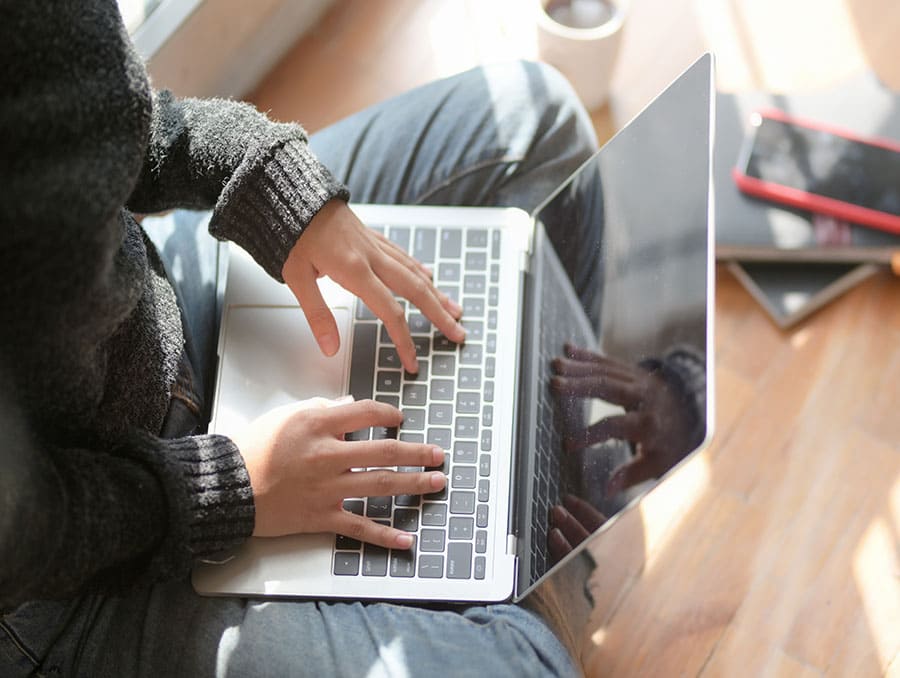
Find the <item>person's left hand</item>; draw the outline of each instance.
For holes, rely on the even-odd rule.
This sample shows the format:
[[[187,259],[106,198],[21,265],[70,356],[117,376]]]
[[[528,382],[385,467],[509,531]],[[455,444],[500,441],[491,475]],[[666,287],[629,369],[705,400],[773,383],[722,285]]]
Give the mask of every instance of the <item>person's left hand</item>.
[[[461,307],[435,288],[428,270],[387,238],[363,225],[346,203],[340,200],[331,200],[317,213],[292,249],[282,269],[283,278],[296,297],[323,353],[330,356],[338,352],[340,339],[333,315],[323,299],[317,283],[319,277],[328,276],[344,288],[358,296],[384,323],[405,369],[412,373],[419,371],[415,350],[403,308],[394,297],[394,292],[409,300],[450,340],[459,343],[465,339],[465,331],[457,320],[462,314]]]

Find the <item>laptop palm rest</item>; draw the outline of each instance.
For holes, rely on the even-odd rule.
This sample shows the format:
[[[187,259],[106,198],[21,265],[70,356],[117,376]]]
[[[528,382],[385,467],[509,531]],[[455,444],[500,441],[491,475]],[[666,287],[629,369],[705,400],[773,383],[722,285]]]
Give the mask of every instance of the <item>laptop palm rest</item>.
[[[215,432],[227,435],[240,429],[254,419],[275,407],[315,397],[336,398],[346,393],[347,373],[349,363],[351,312],[348,307],[332,307],[341,340],[339,352],[333,357],[324,356],[318,346],[301,309],[296,306],[232,306],[227,310],[224,320],[224,347],[218,389],[228,397],[219,397],[219,407],[214,417]]]

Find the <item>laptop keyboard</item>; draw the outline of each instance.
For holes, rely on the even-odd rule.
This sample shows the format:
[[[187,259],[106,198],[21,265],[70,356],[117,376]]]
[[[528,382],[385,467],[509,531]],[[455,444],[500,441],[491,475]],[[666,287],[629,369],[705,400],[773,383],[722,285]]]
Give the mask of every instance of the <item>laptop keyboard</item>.
[[[358,303],[353,338],[350,392],[356,400],[372,398],[400,408],[405,418],[399,430],[377,427],[348,434],[347,439],[362,440],[396,437],[405,441],[435,444],[448,451],[441,469],[449,478],[448,486],[442,491],[422,496],[406,495],[349,499],[344,502],[344,509],[414,534],[414,546],[408,550],[390,550],[337,535],[334,547],[333,574],[343,576],[398,577],[432,579],[482,579],[486,578],[491,495],[493,491],[494,399],[498,324],[500,229],[391,227],[375,228],[433,270],[437,288],[461,303],[467,338],[462,346],[451,342],[414,308],[407,308],[407,319],[416,349],[420,372],[414,375],[404,371],[385,327],[363,303]],[[422,471],[419,466],[398,471]]]

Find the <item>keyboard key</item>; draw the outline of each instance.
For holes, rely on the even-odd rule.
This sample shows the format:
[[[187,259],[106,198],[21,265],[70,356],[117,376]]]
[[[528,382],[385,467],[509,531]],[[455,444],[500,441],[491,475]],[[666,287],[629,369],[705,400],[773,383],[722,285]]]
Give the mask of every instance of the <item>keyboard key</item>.
[[[433,328],[430,321],[423,315],[419,313],[411,313],[408,318],[408,325],[412,334],[430,334]]]
[[[444,527],[447,523],[447,505],[439,503],[425,503],[422,508],[422,526],[439,526]]]
[[[485,528],[488,524],[489,508],[488,504],[478,504],[476,512],[476,520],[475,520],[477,527],[481,528]]]
[[[434,335],[433,350],[436,352],[456,352],[457,344],[450,340],[444,335],[441,333],[437,333]]]
[[[476,496],[474,492],[460,491],[454,491],[450,493],[450,513],[468,515],[474,514],[475,510],[475,502]]]
[[[482,411],[482,426],[488,427],[492,426],[493,422],[493,407],[490,405],[485,405]]]
[[[427,440],[428,444],[436,445],[442,449],[446,450],[450,448],[452,437],[452,433],[450,429],[438,428],[429,428],[427,432]]]
[[[499,283],[500,274],[499,263],[492,263],[490,267],[490,283]]]
[[[359,573],[360,553],[336,552],[334,562],[334,574],[341,576],[354,576]]]
[[[486,558],[483,556],[476,556],[474,562],[474,578],[477,580],[484,580],[486,573]]]
[[[485,275],[479,274],[465,274],[463,281],[463,294],[484,295],[486,288],[486,279]]]
[[[404,406],[424,406],[427,400],[427,386],[424,384],[411,384],[407,383],[402,386],[402,401]]]
[[[374,440],[397,439],[398,435],[397,427],[387,427],[377,426],[372,428],[372,434],[371,439]]]
[[[460,229],[444,229],[441,234],[440,254],[442,258],[459,258],[461,255],[462,241],[462,233]]]
[[[429,368],[427,360],[417,359],[418,371],[414,374],[404,370],[403,375],[405,381],[417,381],[424,382],[428,380],[429,374]]]
[[[396,348],[392,347],[383,347],[379,349],[378,360],[378,367],[382,368],[395,369],[399,370],[402,366]]]
[[[347,551],[360,549],[362,545],[360,541],[340,534],[337,534],[335,541],[335,549]]]
[[[488,333],[485,347],[488,354],[492,355],[496,353],[497,345],[497,335],[494,333]]]
[[[443,578],[444,558],[442,555],[424,554],[419,558],[418,576],[421,578]]]
[[[391,518],[392,497],[388,496],[379,496],[377,497],[369,497],[367,502],[366,511],[366,516],[373,518]]]
[[[447,500],[448,492],[446,485],[444,488],[438,491],[430,493],[424,495],[424,499],[432,501],[443,501]]]
[[[415,348],[415,353],[417,357],[423,357],[429,355],[431,348],[431,339],[427,336],[413,336],[412,338]]]
[[[382,325],[380,331],[379,330],[380,341],[382,344],[393,345],[393,341],[390,336],[388,332],[386,327]]]
[[[453,413],[453,407],[451,404],[433,403],[429,406],[428,425],[448,426],[452,423]]]
[[[369,440],[371,435],[371,429],[366,428],[357,431],[349,432],[345,434],[345,440],[350,441],[360,441]]]
[[[435,260],[436,240],[437,234],[434,229],[425,228],[421,228],[416,230],[413,241],[413,257],[425,264],[432,264]]]
[[[456,437],[462,439],[478,439],[478,419],[473,417],[457,417],[455,427]]]
[[[498,314],[496,309],[491,309],[488,313],[488,329],[492,330],[496,330],[498,325]]]
[[[484,386],[483,393],[484,391],[484,398],[485,402],[489,403],[493,402],[494,398],[494,381],[487,381]]]
[[[491,429],[484,429],[481,433],[481,450],[485,452],[490,452],[492,449],[492,433]]]
[[[487,530],[477,530],[475,537],[475,553],[486,553],[487,549]]]
[[[388,556],[388,550],[382,547],[371,544],[366,544],[363,553],[363,559],[362,574],[365,576],[386,576],[387,572]]]
[[[480,412],[480,394],[476,392],[462,392],[462,391],[457,394],[456,405],[456,412],[459,414],[475,414]]]
[[[474,489],[476,486],[476,467],[472,466],[454,466],[451,475],[451,486],[455,489]]]
[[[420,537],[420,550],[423,552],[443,552],[445,547],[445,541],[446,537],[444,529],[422,529]]]
[[[376,377],[377,390],[385,392],[400,392],[401,376],[401,372],[393,370],[379,370]]]
[[[463,309],[463,315],[466,317],[480,317],[484,316],[485,304],[484,299],[472,297],[464,297],[461,305]]]
[[[431,384],[431,399],[437,401],[452,401],[454,397],[455,386],[453,381],[444,379],[432,379]]]
[[[418,529],[418,517],[419,513],[417,509],[404,508],[399,510],[399,508],[394,511],[393,526],[397,529],[409,532],[416,532]]]
[[[499,290],[497,286],[490,286],[488,293],[488,305],[491,307],[497,307],[499,300]]]
[[[483,349],[481,344],[464,344],[460,352],[460,365],[480,365],[482,362]]]
[[[390,576],[395,577],[413,577],[415,573],[416,549],[415,537],[413,537],[414,541],[413,546],[407,550],[390,550]]]
[[[448,536],[450,540],[472,540],[474,533],[474,522],[472,518],[455,516],[450,518]]]
[[[471,576],[472,554],[472,544],[461,542],[449,544],[447,554],[447,564],[446,569],[447,577],[451,579],[469,579]]]
[[[431,373],[437,377],[452,377],[456,372],[456,355],[435,354],[431,361]]]
[[[487,254],[484,252],[476,251],[466,252],[465,263],[465,271],[483,271],[487,270]]]
[[[438,272],[437,280],[442,283],[453,282],[458,282],[461,278],[461,268],[459,262],[443,262],[438,267]]]
[[[404,432],[399,435],[399,440],[404,442],[408,442],[420,444],[424,444],[425,438],[424,434],[409,432]]]
[[[343,508],[347,511],[354,514],[362,516],[364,513],[364,500],[345,500],[343,503]]]
[[[481,372],[480,368],[467,367],[459,369],[459,374],[457,378],[457,383],[461,389],[476,391],[481,389]]]
[[[482,477],[489,477],[491,470],[491,456],[488,454],[482,454],[479,459],[479,475]]]
[[[352,347],[350,381],[349,387],[350,393],[356,400],[371,399],[373,394],[373,378],[375,363],[375,348],[377,329],[376,324],[358,323],[354,329]]]
[[[490,498],[490,481],[487,479],[481,479],[478,483],[478,495],[477,497],[479,502],[488,502]]]
[[[479,320],[465,319],[461,323],[466,331],[466,341],[482,341],[484,334],[484,326],[483,321]]]
[[[501,234],[501,230],[493,230],[491,234],[491,259],[498,259],[500,256]]]
[[[404,408],[402,411],[404,419],[402,426],[404,431],[416,431],[425,430],[426,412],[424,409],[420,409]]]
[[[465,441],[458,441],[454,444],[453,459],[454,463],[473,464],[476,462],[477,454],[477,447],[475,442]]]
[[[467,247],[473,247],[484,248],[488,246],[488,231],[485,229],[468,229],[466,235],[466,241]]]
[[[495,374],[496,364],[494,356],[488,356],[485,360],[485,377],[490,378],[494,378]]]

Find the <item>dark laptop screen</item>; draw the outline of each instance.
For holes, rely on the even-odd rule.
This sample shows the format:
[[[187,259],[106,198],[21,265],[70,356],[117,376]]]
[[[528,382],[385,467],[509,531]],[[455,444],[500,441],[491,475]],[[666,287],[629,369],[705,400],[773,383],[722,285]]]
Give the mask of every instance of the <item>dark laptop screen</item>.
[[[530,420],[521,424],[535,453],[527,475],[529,506],[520,524],[521,562],[519,590],[527,588],[706,439],[710,406],[710,317],[712,265],[710,160],[711,156],[711,56],[697,62],[593,157],[535,214],[553,247],[541,247],[542,233],[536,237],[532,305],[540,309],[534,316],[529,373],[535,398]]]

